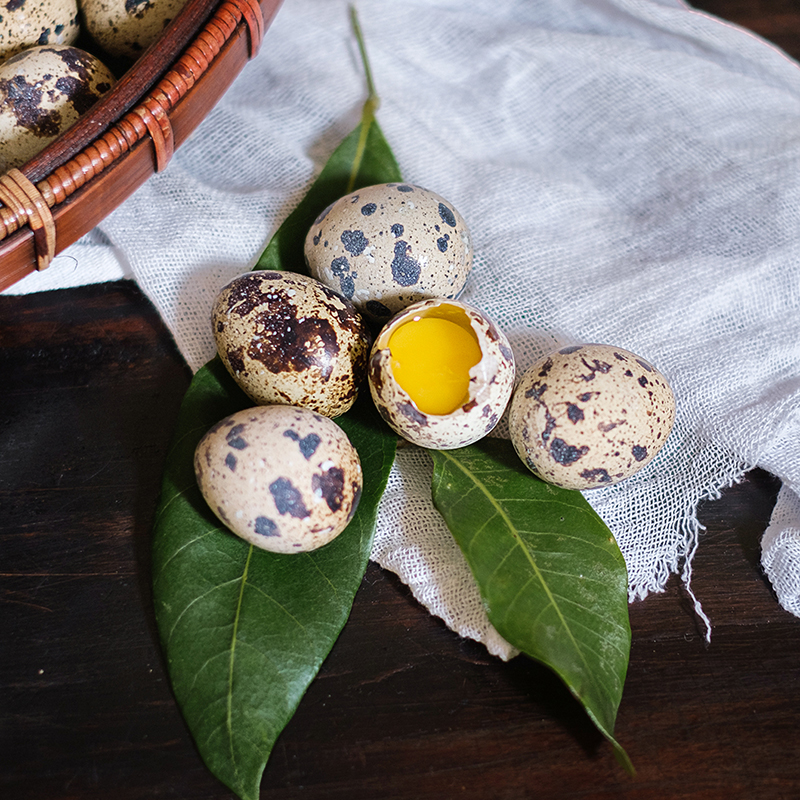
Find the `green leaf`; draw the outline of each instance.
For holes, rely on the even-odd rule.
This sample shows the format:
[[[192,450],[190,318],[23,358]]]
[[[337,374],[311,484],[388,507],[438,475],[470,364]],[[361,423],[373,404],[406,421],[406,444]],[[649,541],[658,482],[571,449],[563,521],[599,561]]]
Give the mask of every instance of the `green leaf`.
[[[478,584],[490,621],[502,636],[516,648],[553,669],[579,701],[602,734],[612,743],[619,759],[632,771],[629,759],[612,735],[627,670],[631,635],[628,615],[627,570],[613,535],[579,492],[557,488],[534,477],[521,463],[508,440],[485,439],[477,444],[456,450],[434,452],[433,500],[462,550]]]
[[[306,554],[279,555],[256,549],[227,531],[209,510],[197,486],[193,469],[193,452],[202,435],[220,418],[252,404],[233,382],[218,359],[198,371],[183,402],[173,447],[169,455],[154,533],[153,566],[156,616],[174,694],[206,766],[240,797],[255,800],[269,752],[342,629],[365,570],[371,548],[377,510],[394,457],[395,441],[368,403],[338,420],[359,452],[364,473],[364,488],[356,514],[347,529],[327,546]]]

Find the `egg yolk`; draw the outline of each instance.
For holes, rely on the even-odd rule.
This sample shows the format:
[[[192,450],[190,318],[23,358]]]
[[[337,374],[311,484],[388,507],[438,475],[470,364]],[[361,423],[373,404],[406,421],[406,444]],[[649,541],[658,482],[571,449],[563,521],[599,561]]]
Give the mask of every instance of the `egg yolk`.
[[[391,336],[389,343],[392,371],[396,381],[410,397],[421,412],[434,415],[448,415],[469,400],[469,370],[481,360],[482,354],[474,335],[468,330],[451,320],[427,316],[415,318],[399,327]]]

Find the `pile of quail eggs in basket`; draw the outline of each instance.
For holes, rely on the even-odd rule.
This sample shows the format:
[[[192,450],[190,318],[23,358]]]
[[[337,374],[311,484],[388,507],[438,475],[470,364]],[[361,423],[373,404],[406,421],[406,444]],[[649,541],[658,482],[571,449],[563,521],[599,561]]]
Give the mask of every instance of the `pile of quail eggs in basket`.
[[[318,217],[305,238],[305,258],[312,277],[282,271],[253,271],[237,277],[222,289],[213,305],[212,322],[218,354],[230,374],[255,405],[219,421],[201,440],[195,452],[195,470],[202,495],[222,522],[238,536],[263,549],[282,553],[305,552],[325,545],[343,531],[357,507],[363,481],[358,455],[342,429],[332,419],[350,410],[365,382],[380,416],[401,437],[418,446],[444,450],[468,446],[491,432],[509,405],[509,429],[514,448],[526,466],[541,479],[562,487],[580,490],[617,483],[647,465],[665,442],[674,420],[675,400],[665,377],[645,359],[615,346],[592,344],[568,347],[540,358],[515,384],[514,356],[506,335],[480,310],[455,299],[464,286],[473,261],[469,228],[451,203],[430,190],[392,182],[364,188],[339,199]]]
[[[160,35],[166,25],[185,4],[187,0],[3,0],[0,4],[0,172],[20,168],[73,124],[113,87],[117,76],[138,58]]]

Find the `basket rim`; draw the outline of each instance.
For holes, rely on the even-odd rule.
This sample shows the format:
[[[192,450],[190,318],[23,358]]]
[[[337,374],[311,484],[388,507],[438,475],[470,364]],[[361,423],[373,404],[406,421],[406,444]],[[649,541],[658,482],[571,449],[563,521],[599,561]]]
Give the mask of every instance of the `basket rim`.
[[[189,0],[181,11],[108,93],[62,135],[19,169],[12,169],[0,177],[0,292],[36,269],[45,269],[56,255],[94,227],[153,174],[165,168],[175,150],[210,111],[247,62],[258,52],[265,31],[278,11],[283,0]],[[79,214],[76,207],[100,201],[103,209],[90,209],[90,213]]]

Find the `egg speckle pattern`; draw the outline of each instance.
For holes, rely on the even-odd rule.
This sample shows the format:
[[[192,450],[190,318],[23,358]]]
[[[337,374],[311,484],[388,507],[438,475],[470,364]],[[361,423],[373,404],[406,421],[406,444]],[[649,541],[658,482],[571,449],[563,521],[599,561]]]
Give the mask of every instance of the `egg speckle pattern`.
[[[469,231],[464,220],[454,206],[438,194],[414,185],[389,183],[366,187],[341,198],[322,212],[309,231],[305,243],[305,259],[313,276],[351,300],[358,309],[373,321],[383,324],[394,314],[416,301],[433,297],[456,298],[464,287],[472,266],[472,245]]]
[[[95,57],[77,48],[60,45],[50,45],[27,49],[0,65],[0,167],[4,170],[22,166],[90,109],[114,83],[114,75]]]
[[[218,353],[229,372],[249,397],[259,404],[275,403],[308,407],[326,416],[334,417],[344,413],[355,403],[360,385],[366,378],[371,336],[363,319],[349,302],[327,287],[307,276],[282,271],[254,271],[238,277],[222,289],[215,302],[212,314],[212,324]]]
[[[158,37],[166,26],[177,14],[186,3],[186,0],[82,0],[81,4],[86,30],[103,50],[113,56],[134,59],[138,58]]]
[[[65,45],[73,44],[79,36],[79,14],[76,0],[7,0],[0,3],[0,62],[28,48],[35,46],[60,44]]]
[[[461,302],[437,298],[416,303],[397,315],[382,329],[373,346],[369,368],[369,384],[373,401],[384,420],[400,435],[414,444],[431,449],[453,449],[473,443],[492,431],[500,419],[511,396],[514,382],[514,356],[506,335],[481,311]],[[465,395],[449,413],[425,413],[409,393],[414,390],[401,384],[393,366],[393,336],[403,327],[425,318],[443,319],[454,323],[468,333],[478,345],[478,361],[465,370]],[[420,352],[447,348],[445,343],[421,339],[417,344]],[[435,386],[444,377],[431,374],[427,382]]]
[[[586,344],[564,348],[539,360],[524,375],[514,393],[509,412],[509,429],[516,452],[531,470],[546,481],[565,488],[582,490],[616,483],[634,474],[650,462],[667,440],[675,418],[675,399],[666,379],[650,362],[628,351],[604,344]]]
[[[196,448],[194,463],[199,488],[209,506],[224,525],[241,538],[260,548],[278,553],[293,553],[314,550],[328,543],[344,530],[357,508],[362,488],[362,472],[357,453],[341,428],[331,420],[307,409],[284,406],[259,406],[238,412],[224,419],[207,432]]]

